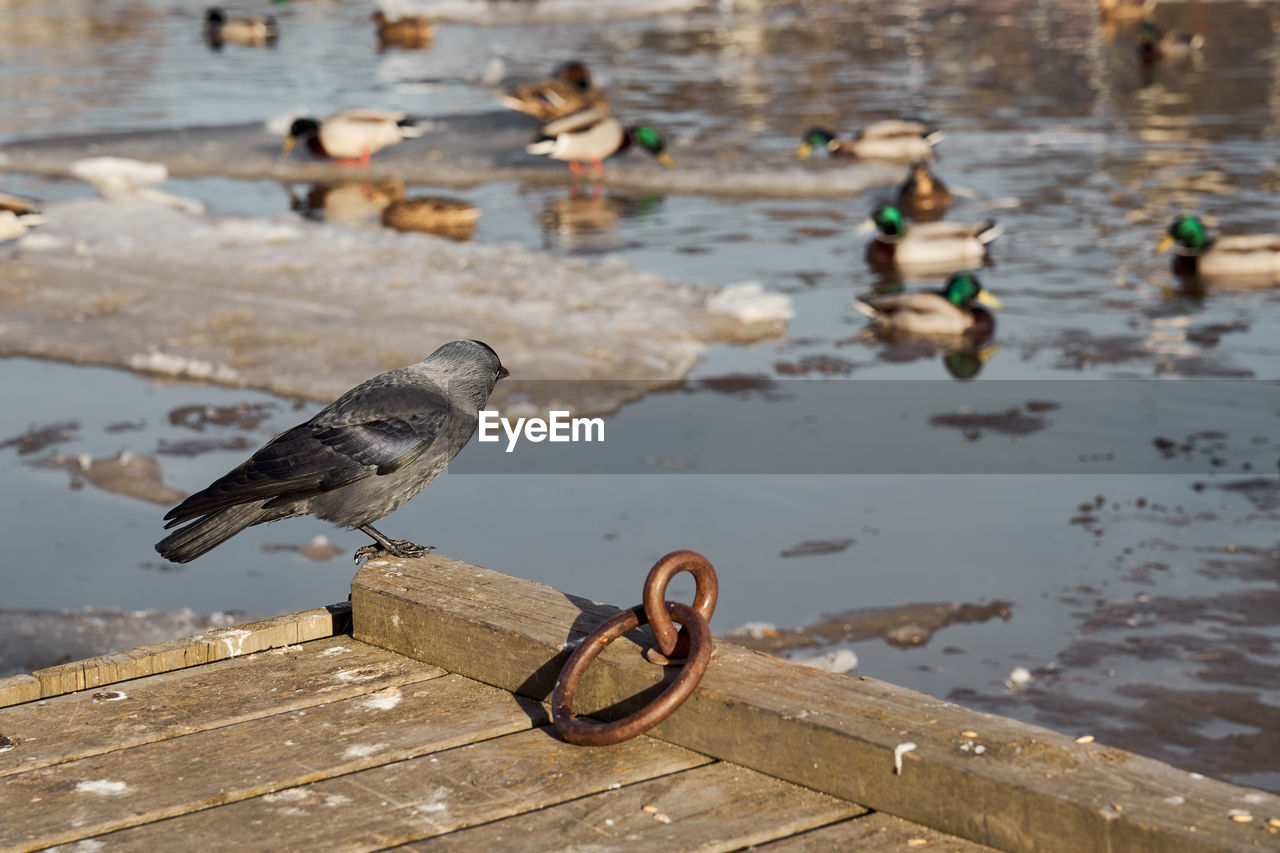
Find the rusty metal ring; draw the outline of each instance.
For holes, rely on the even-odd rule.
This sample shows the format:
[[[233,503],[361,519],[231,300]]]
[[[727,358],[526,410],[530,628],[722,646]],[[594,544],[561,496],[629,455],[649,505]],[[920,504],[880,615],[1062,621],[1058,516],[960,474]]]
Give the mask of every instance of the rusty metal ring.
[[[611,641],[646,622],[644,608],[639,606],[617,613],[586,637],[565,663],[556,684],[552,699],[553,720],[567,742],[579,745],[600,746],[616,744],[643,733],[664,720],[686,700],[698,684],[710,661],[712,642],[709,624],[695,609],[681,602],[666,602],[669,616],[689,629],[691,648],[688,660],[674,682],[654,700],[639,710],[619,720],[607,723],[592,723],[575,718],[572,705],[581,677],[590,664]]]
[[[686,628],[678,632],[667,612],[672,603],[665,601],[665,591],[672,577],[682,571],[687,571],[694,576],[696,585],[695,598],[692,606],[708,624],[715,609],[718,596],[718,580],[712,565],[703,555],[691,550],[672,551],[658,560],[648,574],[644,585],[643,606],[659,652],[668,659],[683,658],[689,655],[688,622],[682,622]]]

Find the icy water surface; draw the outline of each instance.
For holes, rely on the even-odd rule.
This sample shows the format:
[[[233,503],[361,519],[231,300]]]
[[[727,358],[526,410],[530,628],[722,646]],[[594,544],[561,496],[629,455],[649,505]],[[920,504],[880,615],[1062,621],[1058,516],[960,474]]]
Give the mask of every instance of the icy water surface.
[[[1195,211],[1233,232],[1276,230],[1280,3],[1161,2],[1160,21],[1205,33],[1204,55],[1184,67],[1139,69],[1130,32],[1107,30],[1091,3],[709,3],[672,14],[573,22],[572,4],[529,4],[518,24],[495,21],[487,3],[455,3],[429,51],[377,51],[364,3],[294,3],[278,11],[283,36],[275,49],[209,51],[199,40],[199,11],[117,2],[11,4],[0,47],[6,102],[0,140],[263,122],[295,107],[398,106],[422,117],[488,113],[497,100],[479,81],[496,56],[510,78],[538,75],[571,56],[597,69],[620,114],[660,126],[687,169],[733,184],[711,161],[776,163],[783,185],[800,132],[817,123],[847,134],[871,119],[920,114],[945,130],[937,172],[960,192],[950,219],[999,219],[1005,230],[981,279],[1002,301],[993,353],[970,382],[953,381],[940,346],[872,340],[850,299],[876,285],[854,230],[889,184],[854,198],[751,198],[610,188],[600,192],[501,180],[447,191],[484,209],[473,240],[631,267],[711,288],[752,279],[792,297],[796,314],[782,342],[710,348],[683,387],[630,404],[606,422],[612,436],[647,436],[684,424],[668,444],[630,443],[597,474],[525,474],[492,446],[471,445],[451,472],[381,526],[465,559],[618,605],[634,603],[646,568],[666,550],[692,547],[710,556],[722,576],[717,634],[757,621],[780,627],[751,641],[799,656],[846,646],[857,652],[860,673],[1152,755],[1195,771],[1280,790],[1280,481],[1277,469],[1280,290],[1182,287],[1152,249],[1175,212]],[[5,517],[5,608],[113,607],[278,612],[344,599],[352,571],[347,555],[364,539],[306,519],[246,532],[188,567],[165,566],[151,552],[171,490],[194,491],[318,407],[252,391],[155,382],[117,370],[12,358],[0,363],[11,403],[0,415],[12,510]],[[205,172],[165,184],[221,216],[292,217],[287,189],[271,181],[228,181],[213,158]],[[2,187],[60,200],[92,194],[81,184],[9,172]],[[123,495],[113,473],[156,460]]]

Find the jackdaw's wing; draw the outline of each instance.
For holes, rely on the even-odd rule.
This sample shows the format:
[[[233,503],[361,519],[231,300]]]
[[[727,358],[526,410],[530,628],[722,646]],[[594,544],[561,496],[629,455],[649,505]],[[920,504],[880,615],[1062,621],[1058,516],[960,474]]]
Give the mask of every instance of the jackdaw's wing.
[[[432,388],[384,386],[356,388],[308,422],[281,433],[241,465],[172,509],[165,517],[170,526],[238,504],[263,501],[266,508],[278,507],[338,488],[365,477],[394,472],[416,459],[436,441],[453,410],[444,396]]]

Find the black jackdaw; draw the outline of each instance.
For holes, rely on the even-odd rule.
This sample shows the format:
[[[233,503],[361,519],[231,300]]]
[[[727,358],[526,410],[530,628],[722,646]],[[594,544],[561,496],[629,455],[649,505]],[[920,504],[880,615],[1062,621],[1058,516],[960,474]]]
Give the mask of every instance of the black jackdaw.
[[[390,540],[370,525],[392,512],[429,485],[477,431],[478,411],[485,406],[496,382],[509,374],[492,348],[476,340],[456,340],[442,346],[420,363],[382,373],[351,389],[308,421],[278,435],[239,466],[166,513],[167,529],[191,521],[156,544],[156,549],[163,558],[179,563],[191,561],[249,526],[308,514],[370,535],[376,543],[356,550],[356,561],[382,550],[399,557],[418,556],[431,550],[406,540]]]

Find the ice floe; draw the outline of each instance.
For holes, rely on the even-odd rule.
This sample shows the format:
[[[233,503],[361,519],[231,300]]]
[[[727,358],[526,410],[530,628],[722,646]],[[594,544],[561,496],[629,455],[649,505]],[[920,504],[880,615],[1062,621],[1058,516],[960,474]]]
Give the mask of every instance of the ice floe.
[[[443,341],[463,337],[485,340],[498,350],[513,376],[499,385],[498,404],[509,394],[541,404],[542,383],[521,387],[532,380],[585,380],[558,384],[556,402],[578,413],[604,413],[648,390],[680,381],[712,341],[751,342],[784,335],[791,310],[789,299],[750,284],[719,293],[636,270],[617,257],[556,259],[513,245],[462,244],[429,235],[313,222],[285,216],[268,219],[212,218],[154,204],[91,199],[50,205],[43,235],[18,241],[15,255],[3,264],[12,285],[0,338],[0,352],[122,367],[172,377],[262,388],[282,395],[328,400],[379,371],[418,361]]]
[[[408,184],[467,186],[493,181],[523,181],[541,183],[569,183],[576,181],[564,164],[526,153],[525,146],[541,127],[537,120],[514,111],[498,111],[418,119],[424,135],[375,154],[369,166],[358,169],[330,164],[297,146],[288,156],[280,149],[288,124],[285,115],[261,123],[71,136],[11,142],[4,149],[6,167],[15,171],[60,176],[71,175],[88,151],[95,159],[126,158],[164,166],[170,175],[183,177],[220,175],[234,178],[308,182],[396,177]],[[630,153],[608,159],[602,185],[661,193],[700,193],[730,196],[794,198],[856,196],[868,190],[901,181],[906,169],[881,163],[829,159],[799,163],[788,150],[762,151],[749,141],[736,147],[709,140],[676,136],[667,140],[677,166],[668,170],[646,155]],[[314,105],[322,113],[344,106]]]

